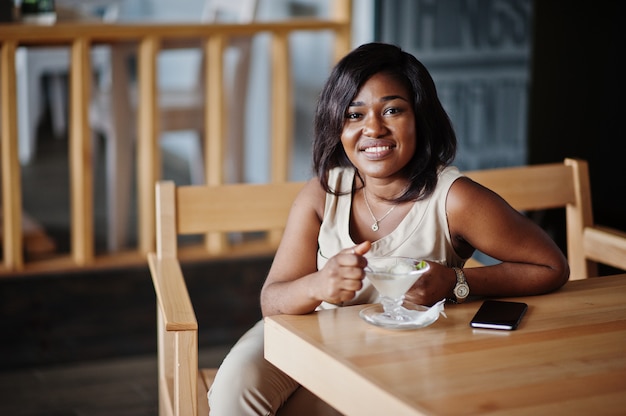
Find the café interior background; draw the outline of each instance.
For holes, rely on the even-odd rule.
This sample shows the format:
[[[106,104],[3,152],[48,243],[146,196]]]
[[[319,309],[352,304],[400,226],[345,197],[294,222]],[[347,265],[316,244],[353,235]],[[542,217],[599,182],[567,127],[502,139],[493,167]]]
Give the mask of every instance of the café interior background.
[[[617,54],[624,30],[618,20],[618,1],[604,0],[593,4],[580,0],[564,2],[535,2],[531,0],[355,0],[353,4],[353,45],[375,40],[396,43],[422,60],[432,73],[442,101],[452,120],[459,138],[459,150],[456,164],[464,170],[561,160],[565,157],[581,157],[590,161],[596,217],[622,229],[626,220],[613,208],[616,196],[604,191],[603,183],[611,174],[613,152],[606,152],[614,143],[611,139],[621,129],[616,123],[623,81],[618,71]],[[310,177],[310,147],[313,114],[318,93],[333,63],[328,60],[332,37],[323,35],[302,33],[292,38],[295,131],[291,179],[300,180]],[[245,150],[246,182],[263,182],[267,180],[269,119],[265,100],[268,90],[267,37],[259,36],[254,41],[246,118]],[[203,0],[93,0],[89,1],[55,0],[58,5],[115,3],[119,5],[119,20],[195,21],[202,10]],[[259,0],[258,20],[280,19],[291,16],[328,16],[331,0]],[[159,75],[162,85],[194,82],[193,71],[200,58],[198,51],[187,52],[162,60]],[[165,149],[174,152],[187,140],[165,140]],[[194,132],[178,132],[176,139]],[[619,191],[618,199],[624,202],[624,193]],[[592,101],[606,106],[589,105]]]
[[[593,194],[594,215],[597,223],[626,231],[626,187],[622,174],[624,130],[623,126],[624,66],[621,57],[625,32],[618,0],[581,1],[483,0],[353,0],[353,45],[374,40],[397,43],[420,58],[431,71],[444,104],[455,126],[459,140],[459,155],[456,163],[462,170],[561,161],[566,157],[579,157],[589,161]],[[302,34],[292,40],[295,122],[292,180],[310,177],[310,142],[313,116],[317,94],[328,74],[331,63],[322,57],[329,55],[331,38]],[[261,104],[266,88],[267,67],[263,51],[269,39],[261,37],[254,40],[250,88],[246,122],[246,181],[261,182],[266,179],[267,129],[266,105]],[[112,347],[109,351],[135,352],[139,349],[151,348],[154,334],[153,291],[148,280],[133,271],[133,277],[124,275],[124,285],[137,284],[124,295],[132,298],[137,327],[127,333],[115,331],[113,343],[121,338],[126,340],[124,348]],[[35,305],[22,305],[34,314],[25,321],[5,319],[5,323],[33,329],[32,335],[43,348],[50,348],[59,324],[46,304],[61,286],[47,275],[22,289],[33,299],[33,289],[45,292]],[[185,21],[198,15],[203,0],[120,0],[121,9],[120,20],[156,19]],[[323,15],[328,13],[329,0],[259,0],[259,19],[275,19],[291,15]],[[181,73],[199,57],[192,52],[161,68],[160,76],[166,82],[189,82]],[[561,220],[548,211],[541,220],[559,241]],[[80,337],[97,336],[99,346],[108,345],[101,327],[81,327]],[[98,280],[91,276],[84,291],[97,291]],[[20,296],[8,290],[8,279],[0,294],[17,300]],[[258,300],[256,291],[248,297],[250,309],[256,311]],[[109,290],[112,276],[102,276],[103,290]],[[89,351],[78,339],[72,339],[77,350]],[[38,211],[55,211],[46,200]],[[145,335],[143,344],[132,337],[140,332]],[[119,320],[129,320],[133,314],[123,313]],[[33,353],[42,359],[50,356],[40,352]],[[60,4],[78,0],[56,0]],[[80,281],[77,274],[67,278]],[[72,306],[60,299],[59,304]]]

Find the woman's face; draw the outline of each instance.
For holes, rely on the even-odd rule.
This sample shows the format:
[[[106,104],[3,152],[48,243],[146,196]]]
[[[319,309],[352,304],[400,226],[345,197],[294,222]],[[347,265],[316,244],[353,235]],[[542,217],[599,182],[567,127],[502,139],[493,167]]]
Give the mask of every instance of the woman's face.
[[[361,174],[372,177],[381,178],[388,178],[398,174],[411,159],[416,149],[415,119],[412,104],[412,99],[404,86],[388,74],[378,73],[367,80],[347,108],[341,138],[342,145],[348,157]]]

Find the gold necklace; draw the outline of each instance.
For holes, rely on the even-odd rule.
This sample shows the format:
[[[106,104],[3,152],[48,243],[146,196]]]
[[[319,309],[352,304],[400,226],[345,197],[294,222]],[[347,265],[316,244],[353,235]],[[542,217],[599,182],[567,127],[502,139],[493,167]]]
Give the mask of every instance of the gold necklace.
[[[383,220],[393,211],[396,206],[397,205],[393,205],[380,219],[377,219],[373,213],[368,201],[367,196],[366,188],[364,186],[363,190],[364,198],[366,205],[367,208],[374,222],[371,226],[372,231],[377,232],[379,229],[379,223]]]

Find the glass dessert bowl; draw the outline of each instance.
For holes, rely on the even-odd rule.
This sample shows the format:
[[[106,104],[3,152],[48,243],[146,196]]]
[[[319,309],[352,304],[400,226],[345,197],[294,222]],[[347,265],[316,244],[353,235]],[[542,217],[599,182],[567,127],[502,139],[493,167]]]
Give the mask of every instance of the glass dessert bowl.
[[[434,315],[434,319],[423,319],[422,313],[427,312],[429,308],[404,301],[405,294],[422,275],[430,269],[430,265],[425,261],[413,258],[397,257],[380,257],[368,258],[368,264],[365,270],[366,276],[380,294],[380,303],[361,310],[360,315],[365,321],[375,325],[393,329],[412,328],[417,328],[429,325],[437,319],[438,314]]]

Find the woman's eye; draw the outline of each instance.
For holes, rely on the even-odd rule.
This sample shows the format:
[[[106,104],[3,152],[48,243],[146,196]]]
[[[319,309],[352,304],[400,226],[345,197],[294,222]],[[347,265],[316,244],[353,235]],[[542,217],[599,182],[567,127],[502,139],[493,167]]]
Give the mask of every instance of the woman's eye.
[[[389,114],[391,115],[396,114],[400,112],[400,109],[398,108],[387,108],[386,110],[385,108],[384,114]]]
[[[346,114],[346,118],[352,120],[356,120],[360,118],[362,116],[358,113],[352,112],[350,112]]]

